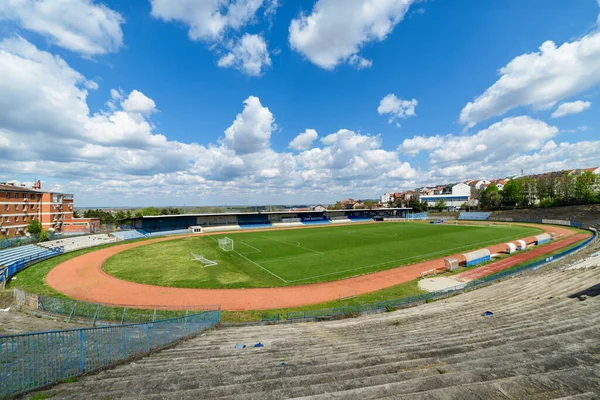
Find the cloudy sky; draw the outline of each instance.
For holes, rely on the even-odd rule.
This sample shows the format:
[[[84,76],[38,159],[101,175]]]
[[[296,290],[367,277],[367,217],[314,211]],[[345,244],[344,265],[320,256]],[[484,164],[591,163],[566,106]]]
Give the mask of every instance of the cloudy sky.
[[[28,182],[41,179],[45,188],[75,193],[78,206],[327,203],[347,197],[374,198],[386,191],[481,177],[492,178],[515,174],[600,165],[600,3],[596,0],[462,0],[458,1],[392,0],[104,0],[0,0],[0,181]]]

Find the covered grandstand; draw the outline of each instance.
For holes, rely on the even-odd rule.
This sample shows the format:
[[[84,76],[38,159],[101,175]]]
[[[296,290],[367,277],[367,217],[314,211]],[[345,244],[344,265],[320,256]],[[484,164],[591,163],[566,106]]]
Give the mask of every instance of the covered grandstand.
[[[315,225],[337,223],[347,223],[366,222],[388,218],[409,218],[414,215],[411,208],[386,208],[382,209],[354,209],[350,210],[300,211],[259,212],[194,214],[150,216],[137,217],[132,220],[133,229],[113,234],[124,240],[149,236],[163,235],[170,233],[177,234],[184,233],[190,226],[201,227],[204,232],[212,232],[245,229],[252,229],[276,227],[287,227],[307,225]],[[419,214],[419,218],[427,218],[427,213]]]

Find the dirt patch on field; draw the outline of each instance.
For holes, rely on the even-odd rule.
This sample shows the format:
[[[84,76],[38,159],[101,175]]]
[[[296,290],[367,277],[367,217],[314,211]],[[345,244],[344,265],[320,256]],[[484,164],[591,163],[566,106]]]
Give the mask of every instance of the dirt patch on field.
[[[238,289],[193,289],[164,287],[127,282],[109,275],[102,270],[102,263],[110,257],[125,250],[144,245],[182,238],[178,236],[161,238],[116,246],[85,254],[67,261],[52,269],[45,279],[52,288],[73,298],[89,302],[131,307],[146,308],[156,306],[178,309],[201,309],[207,305],[220,305],[222,309],[231,311],[295,307],[324,302],[338,299],[342,294],[352,292],[358,295],[375,291],[410,281],[420,277],[421,272],[432,269],[442,270],[444,266],[443,258],[428,261],[370,274],[337,281],[297,286],[270,288]],[[552,244],[484,266],[486,274],[510,267],[532,258],[570,245],[587,237],[583,234],[576,234],[568,229],[551,226],[535,226],[563,236]],[[493,254],[504,250],[504,243],[487,247]],[[531,242],[534,237],[528,237],[526,242]],[[478,279],[475,273],[471,279]],[[467,272],[476,272],[479,268]]]

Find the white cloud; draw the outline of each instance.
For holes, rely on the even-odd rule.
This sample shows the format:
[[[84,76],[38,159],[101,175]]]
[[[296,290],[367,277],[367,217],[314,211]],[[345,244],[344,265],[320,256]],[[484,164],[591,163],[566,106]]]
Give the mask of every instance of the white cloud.
[[[600,83],[600,32],[593,32],[578,40],[565,43],[558,47],[551,41],[547,41],[540,46],[540,51],[521,55],[515,58],[500,70],[500,78],[481,95],[464,107],[460,115],[460,122],[470,127],[479,122],[495,116],[500,116],[512,109],[521,106],[530,106],[536,109],[550,109],[558,102],[586,91]]]
[[[556,143],[552,140],[549,140],[542,148],[540,151],[543,153],[546,153],[553,150],[557,148],[557,147]]]
[[[444,137],[438,135],[429,137],[416,136],[412,138],[406,139],[403,142],[398,148],[398,152],[399,151],[405,154],[413,156],[417,154],[422,151],[427,151],[439,148],[444,144]]]
[[[230,52],[219,59],[217,64],[221,67],[234,67],[246,74],[252,76],[260,76],[265,68],[271,65],[271,61],[265,40],[261,35],[255,35],[245,34],[230,50]]]
[[[300,134],[293,139],[289,144],[289,148],[296,150],[305,150],[309,149],[314,141],[318,138],[318,134],[316,130],[312,129],[306,129],[305,132]]]
[[[389,94],[383,97],[377,110],[380,115],[387,114],[391,115],[388,122],[391,123],[397,118],[405,119],[409,117],[416,116],[415,109],[418,103],[417,99],[408,100],[404,100],[399,98],[394,94]]]
[[[215,41],[221,39],[225,31],[229,29],[239,29],[251,21],[257,10],[262,6],[263,0],[247,0],[243,1],[223,0],[204,0],[200,1],[194,0],[151,0],[151,16],[168,22],[173,21],[185,23],[189,28],[188,34],[191,40]]]
[[[264,17],[269,18],[273,16],[279,4],[277,0],[176,0],[151,0],[151,16],[169,22],[181,22],[189,28],[188,33],[191,40],[207,42],[218,54],[222,54],[217,62],[218,66],[224,68],[233,67],[250,76],[260,76],[265,68],[271,65],[267,44],[261,34],[244,34],[239,38],[235,39],[241,29],[247,25],[255,22],[258,10],[264,7]]]
[[[442,145],[431,153],[431,162],[436,163],[482,160],[489,162],[501,162],[510,158],[513,154],[526,152],[540,148],[545,142],[558,134],[558,129],[543,122],[526,116],[506,118],[470,136],[461,136],[447,135]]]
[[[591,106],[591,102],[578,100],[574,102],[567,102],[560,104],[558,108],[552,113],[552,118],[558,118],[563,117],[570,114],[574,114],[582,112],[590,108]]]
[[[356,53],[349,58],[349,64],[360,70],[361,69],[369,68],[372,67],[373,62],[372,61],[356,55]]]
[[[331,70],[340,64],[348,62],[356,65],[360,68],[370,67],[371,61],[358,56],[362,47],[371,42],[384,40],[392,31],[397,23],[403,19],[413,0],[318,0],[309,15],[301,15],[297,18],[292,20],[289,29],[289,41],[292,48],[302,54],[319,67]]]
[[[556,170],[567,166],[571,168],[594,164],[593,156],[600,157],[600,142],[591,142],[591,148],[580,157],[575,154],[573,149],[581,147],[577,144],[556,144],[555,140],[559,133],[557,128],[539,120],[526,116],[508,117],[472,135],[440,135],[429,137],[418,136],[405,140],[397,150],[407,154],[414,154],[422,150],[429,150],[429,163],[428,182],[437,183],[485,177],[501,177],[520,173],[521,167],[528,173]],[[560,152],[564,149],[569,149],[569,156],[562,158]]]
[[[237,115],[233,123],[225,132],[225,136],[224,143],[238,154],[242,154],[255,153],[268,148],[272,131],[275,127],[275,120],[273,115],[268,108],[263,106],[260,102],[259,98],[250,95],[244,102],[245,106],[243,112]]]
[[[91,0],[5,0],[0,3],[0,20],[11,20],[16,22],[25,29],[38,33],[49,39],[52,43],[63,48],[86,55],[95,55],[115,52],[123,45],[123,34],[120,25],[124,23],[123,17],[118,13],[104,5],[98,4]]]
[[[146,115],[150,115],[156,111],[156,106],[154,101],[146,96],[138,90],[133,90],[128,96],[121,104],[124,111],[131,113],[138,113]]]

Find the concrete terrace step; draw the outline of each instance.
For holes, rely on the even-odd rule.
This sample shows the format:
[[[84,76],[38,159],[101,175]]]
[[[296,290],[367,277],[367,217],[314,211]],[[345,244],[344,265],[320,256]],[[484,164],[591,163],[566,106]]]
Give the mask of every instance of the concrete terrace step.
[[[156,371],[152,370],[149,374],[132,376],[130,371],[126,372],[130,382],[142,381],[151,386],[157,385],[164,379],[168,380],[172,378],[187,386],[194,385],[203,387],[204,385],[197,383],[197,371],[203,371],[205,378],[203,382],[216,386],[235,381],[242,393],[249,392],[254,385],[259,388],[264,384],[269,383],[265,379],[276,379],[281,376],[281,368],[277,368],[277,362],[273,362],[270,369],[275,375],[270,377],[264,376],[253,367],[254,373],[250,369],[247,376],[243,377],[244,370],[240,359],[237,364],[231,366],[235,371],[235,365],[238,365],[238,369],[232,374],[224,375],[222,370],[219,366],[208,363],[204,366],[198,365],[175,364],[170,367],[164,366]],[[516,348],[513,354],[509,351],[512,345],[508,343],[509,348],[498,350],[497,354],[491,353],[484,347],[470,354],[459,352],[450,356],[446,363],[452,362],[451,357],[465,358],[462,362],[468,364],[474,362],[470,359],[478,360],[479,355],[488,362],[479,368],[498,369],[501,365],[500,359],[506,359],[511,357],[522,358],[533,354],[537,357],[553,351],[548,342],[540,343],[540,340],[535,340],[536,347],[528,346],[528,353],[523,353],[521,348]],[[307,371],[302,371],[302,366],[297,367],[292,361],[288,361],[292,366],[294,373],[291,382],[286,385],[285,379],[280,379],[279,384],[294,387],[299,383],[301,387],[311,383],[308,375],[303,377],[302,374],[307,373],[319,382],[328,378],[341,382],[344,378],[343,368],[332,366],[324,370],[307,367]],[[386,375],[396,370],[410,368],[416,368],[423,369],[422,365],[441,363],[437,357],[424,359],[421,363],[415,360],[408,360],[403,363],[388,364],[392,371],[381,371]],[[370,375],[365,368],[361,368],[359,360],[355,372],[350,374],[347,379],[356,379],[361,376],[366,377]],[[111,386],[115,383],[110,380],[100,376],[102,386],[107,385]],[[374,370],[380,369],[383,359],[379,358],[373,365]],[[507,365],[513,364],[523,368],[524,363],[512,361]],[[548,356],[544,356],[542,361],[552,364]],[[584,346],[598,342],[595,340],[589,340]],[[215,376],[211,376],[210,372],[214,372]],[[262,353],[256,357],[266,355]],[[162,368],[163,374],[159,373]],[[369,363],[364,361],[363,365]],[[141,366],[136,364],[136,368]]]

